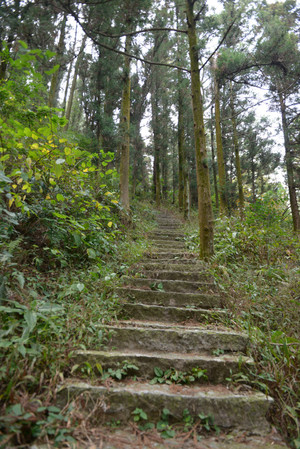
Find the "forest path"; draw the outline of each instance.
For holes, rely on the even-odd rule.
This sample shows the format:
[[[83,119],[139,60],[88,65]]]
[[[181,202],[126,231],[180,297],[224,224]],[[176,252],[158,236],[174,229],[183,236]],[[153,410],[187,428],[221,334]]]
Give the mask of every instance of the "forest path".
[[[99,384],[94,376],[89,382],[69,378],[57,396],[61,405],[80,396],[78,402],[99,427],[98,444],[93,446],[105,449],[140,447],[145,448],[180,448],[219,449],[270,448],[277,449],[285,447],[271,429],[265,417],[273,400],[258,392],[242,386],[228,385],[227,378],[241,371],[242,367],[253,362],[246,355],[248,336],[234,329],[223,303],[222,295],[218,292],[211,276],[205,271],[205,264],[196,259],[185,247],[181,221],[167,212],[160,212],[157,218],[158,226],[149,236],[153,245],[138,266],[134,276],[124,278],[124,286],[117,290],[123,304],[121,319],[109,325],[99,325],[99,335],[103,336],[101,350],[77,351],[72,363],[79,365],[96,366],[105,372],[109,370],[113,377],[123,377],[120,381],[108,380]],[[206,434],[200,441],[175,438],[163,441],[154,430],[146,430],[150,423],[158,423],[159,430],[172,431],[171,424],[175,422],[185,423],[193,435],[192,428],[198,422],[201,427],[213,427],[208,416],[213,416],[214,424],[222,430],[220,437],[214,433]],[[135,415],[137,424],[144,425],[145,431],[137,430],[137,426],[112,432],[111,428],[119,421],[127,426]],[[110,421],[110,427],[102,426]],[[130,378],[124,374],[135,376]]]

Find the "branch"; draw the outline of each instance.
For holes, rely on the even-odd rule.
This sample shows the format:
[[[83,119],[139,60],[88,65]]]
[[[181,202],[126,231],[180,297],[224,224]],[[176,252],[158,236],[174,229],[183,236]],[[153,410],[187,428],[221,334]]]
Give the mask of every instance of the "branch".
[[[147,28],[140,30],[126,33],[116,34],[109,34],[104,32],[98,31],[97,33],[102,36],[104,37],[111,38],[117,38],[129,36],[132,36],[146,32],[166,31],[171,31],[180,33],[187,34],[187,30],[181,30],[174,28]]]
[[[127,56],[128,57],[150,65],[163,66],[180,70],[185,72],[190,73],[190,70],[184,67],[177,66],[177,65],[151,61],[128,53],[124,51],[115,49],[97,40],[92,34],[81,22],[77,14],[70,8],[63,5],[61,0],[58,1],[63,7],[66,10],[70,13],[75,20],[80,26],[85,34],[97,45],[110,51],[114,52],[123,56]],[[104,37],[108,37],[107,35]]]
[[[205,62],[200,68],[201,71],[215,54],[221,46],[225,40],[230,31],[236,20],[236,17],[229,26],[223,37],[220,42],[216,48],[211,54],[207,60]]]

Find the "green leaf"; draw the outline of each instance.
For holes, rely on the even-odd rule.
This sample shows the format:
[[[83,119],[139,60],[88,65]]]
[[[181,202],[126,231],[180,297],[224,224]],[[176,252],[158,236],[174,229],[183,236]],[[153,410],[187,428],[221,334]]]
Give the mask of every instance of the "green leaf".
[[[63,195],[59,193],[56,195],[56,199],[59,201],[64,201],[65,199]]]
[[[96,258],[96,254],[94,250],[90,248],[88,248],[87,251],[88,257],[92,259],[95,259]]]
[[[3,171],[0,171],[0,182],[11,183],[12,183],[12,180],[8,177],[5,175]]]
[[[15,276],[17,280],[19,283],[21,289],[23,289],[24,288],[25,280],[23,273],[20,273],[20,272]]]
[[[79,292],[82,292],[84,290],[85,286],[83,283],[80,283],[76,284],[76,286]]]
[[[159,378],[163,376],[164,373],[163,370],[158,367],[155,367],[154,370],[155,375]]]
[[[47,71],[44,72],[48,75],[51,75],[55,73],[59,69],[60,65],[58,64],[56,65],[51,69]]]
[[[18,43],[25,49],[29,48],[28,47],[27,43],[21,40],[18,40]]]
[[[37,314],[33,310],[29,310],[24,314],[24,318],[27,324],[29,332],[30,332],[35,328],[37,321]]]

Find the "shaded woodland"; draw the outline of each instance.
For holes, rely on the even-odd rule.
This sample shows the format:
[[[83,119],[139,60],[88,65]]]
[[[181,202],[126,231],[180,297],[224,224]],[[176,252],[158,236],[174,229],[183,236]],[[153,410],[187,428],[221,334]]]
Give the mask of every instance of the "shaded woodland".
[[[121,277],[146,249],[145,232],[154,226],[154,208],[169,207],[187,222],[186,243],[192,252],[208,263],[221,288],[229,293],[231,313],[237,313],[245,329],[256,329],[253,345],[257,363],[251,382],[277,398],[275,423],[295,449],[299,449],[299,331],[297,322],[299,305],[300,159],[300,8],[296,0],[277,1],[223,0],[213,6],[206,0],[86,0],[82,1],[48,0],[0,0],[0,301],[1,321],[0,340],[1,358],[6,361],[0,370],[1,417],[5,416],[0,436],[5,445],[11,429],[20,444],[46,434],[62,440],[72,435],[57,414],[55,432],[44,416],[53,403],[53,389],[62,373],[70,373],[66,355],[78,344],[91,349],[96,340],[92,332],[98,319],[108,322],[114,318],[119,306],[114,290]],[[37,392],[46,409],[31,411],[31,397]],[[46,399],[41,376],[45,376],[48,395]],[[35,419],[29,424],[28,413],[35,413]]]

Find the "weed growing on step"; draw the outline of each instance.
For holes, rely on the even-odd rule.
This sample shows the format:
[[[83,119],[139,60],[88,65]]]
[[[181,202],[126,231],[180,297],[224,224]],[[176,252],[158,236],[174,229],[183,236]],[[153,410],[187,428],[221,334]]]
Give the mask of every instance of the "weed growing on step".
[[[158,282],[154,282],[150,284],[150,286],[151,290],[164,292],[163,282],[162,284],[162,282],[156,283]]]
[[[179,438],[184,438],[184,441],[191,436],[199,442],[204,434],[215,433],[219,434],[220,430],[214,423],[213,417],[209,415],[205,415],[201,413],[194,417],[190,414],[188,409],[183,410],[182,420],[179,422],[173,417],[169,409],[165,408],[161,411],[160,418],[157,423],[149,422],[147,413],[142,408],[136,408],[132,413],[134,416],[134,422],[138,424],[138,429],[143,432],[156,430],[162,439]]]
[[[121,380],[127,377],[135,376],[139,368],[135,365],[126,360],[121,363],[117,363],[117,366],[114,368],[103,369],[102,365],[99,363],[92,364],[86,361],[81,364],[75,364],[71,370],[71,374],[78,374],[84,378],[88,377],[90,380],[98,379],[100,374],[100,380],[105,381],[109,378],[117,380]]]
[[[196,381],[203,381],[207,380],[206,371],[198,367],[194,367],[188,372],[182,372],[173,368],[168,369],[165,371],[158,367],[155,367],[154,370],[155,377],[150,381],[150,384],[169,384],[167,385],[176,384],[188,384],[192,383]]]
[[[237,327],[248,332],[251,340],[250,355],[255,359],[255,367],[248,367],[247,380],[241,376],[232,377],[238,382],[249,383],[270,394],[275,400],[275,404],[270,413],[270,419],[295,448],[300,446],[300,432],[298,419],[300,411],[300,334],[299,329],[300,301],[300,270],[298,262],[300,258],[300,239],[291,232],[292,225],[289,217],[285,214],[286,204],[284,197],[269,191],[265,196],[248,206],[245,211],[245,219],[242,223],[238,217],[225,218],[216,220],[215,253],[208,266],[218,285],[219,290],[227,297],[226,304],[234,316],[233,321]],[[190,230],[187,237],[192,248],[198,250],[198,238],[197,231]]]

